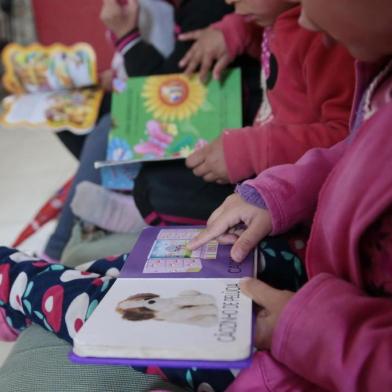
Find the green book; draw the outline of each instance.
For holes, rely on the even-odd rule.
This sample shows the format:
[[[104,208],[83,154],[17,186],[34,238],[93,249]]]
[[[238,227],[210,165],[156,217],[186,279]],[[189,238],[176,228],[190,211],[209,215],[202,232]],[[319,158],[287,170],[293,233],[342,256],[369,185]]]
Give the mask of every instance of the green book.
[[[96,167],[101,168],[104,186],[115,189],[127,189],[127,186],[120,186],[120,181],[129,181],[129,166],[136,162],[163,160],[186,158],[191,152],[218,137],[225,128],[238,128],[242,126],[241,83],[241,75],[239,69],[231,69],[222,82],[214,80],[205,85],[200,82],[197,75],[188,77],[183,74],[175,74],[130,78],[120,92],[114,92],[111,111],[113,124],[109,137],[107,156],[107,161],[96,163]],[[127,174],[120,172],[126,170]]]

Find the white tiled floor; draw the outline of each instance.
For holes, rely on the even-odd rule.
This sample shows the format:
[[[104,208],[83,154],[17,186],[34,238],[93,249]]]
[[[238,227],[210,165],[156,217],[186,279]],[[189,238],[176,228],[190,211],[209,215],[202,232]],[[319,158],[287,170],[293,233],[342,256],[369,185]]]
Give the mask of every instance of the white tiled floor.
[[[42,205],[75,171],[77,163],[62,145],[56,136],[47,131],[19,129],[4,129],[0,127],[0,245],[10,245],[22,229]],[[23,244],[20,248],[26,251],[41,251],[45,242],[55,223],[52,222]],[[13,344],[0,343],[0,366],[7,355]]]

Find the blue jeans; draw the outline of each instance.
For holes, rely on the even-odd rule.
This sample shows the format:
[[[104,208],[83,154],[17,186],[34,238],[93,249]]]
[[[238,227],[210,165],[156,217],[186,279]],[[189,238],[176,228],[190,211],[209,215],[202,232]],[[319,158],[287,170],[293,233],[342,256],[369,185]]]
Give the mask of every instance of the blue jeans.
[[[88,181],[99,184],[101,180],[99,171],[94,168],[94,161],[103,160],[106,158],[106,153],[108,136],[111,126],[111,116],[108,114],[103,116],[97,125],[87,137],[80,158],[80,163],[70,190],[60,216],[56,229],[49,239],[44,252],[51,258],[59,260],[66,245],[71,235],[72,229],[74,223],[75,217],[71,211],[70,204],[74,196],[76,187],[81,181]]]

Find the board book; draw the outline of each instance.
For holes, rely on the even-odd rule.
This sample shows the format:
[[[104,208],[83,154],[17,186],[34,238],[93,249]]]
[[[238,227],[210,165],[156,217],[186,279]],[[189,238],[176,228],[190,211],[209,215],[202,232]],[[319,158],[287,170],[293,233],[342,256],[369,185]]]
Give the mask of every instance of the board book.
[[[252,351],[252,300],[240,292],[239,283],[241,278],[255,276],[255,254],[250,254],[243,263],[237,264],[230,257],[230,246],[212,241],[191,253],[185,246],[201,229],[193,227],[155,228],[145,229],[124,264],[120,276],[86,322],[74,337],[74,347],[70,359],[79,363],[141,365],[153,364],[158,366],[228,368],[240,368],[248,365]]]
[[[81,134],[88,132],[95,124],[103,95],[103,90],[94,86],[98,84],[97,66],[95,52],[89,44],[81,43],[69,47],[59,44],[45,46],[38,44],[23,46],[13,43],[6,46],[2,52],[2,59],[4,66],[3,86],[11,94],[3,99],[0,123],[6,127],[22,127],[42,128],[56,130],[68,129],[74,133]]]
[[[112,100],[112,116],[113,124],[109,136],[106,161],[97,162],[96,167],[102,169],[104,186],[116,189],[126,189],[126,173],[132,164],[139,162],[185,158],[196,149],[217,138],[224,129],[233,128],[238,128],[242,126],[241,83],[241,74],[240,69],[230,69],[223,81],[211,80],[206,84],[200,82],[198,75],[187,76],[183,74],[172,74],[130,78],[126,84],[118,86]],[[125,180],[124,184],[116,187],[109,183],[111,174],[115,179],[111,182]]]

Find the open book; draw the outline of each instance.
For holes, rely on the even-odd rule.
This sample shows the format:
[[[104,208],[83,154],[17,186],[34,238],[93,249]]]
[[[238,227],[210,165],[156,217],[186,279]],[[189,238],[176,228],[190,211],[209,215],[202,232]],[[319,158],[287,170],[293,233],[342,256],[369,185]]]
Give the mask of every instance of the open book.
[[[102,90],[93,86],[97,85],[98,81],[95,52],[89,44],[80,43],[69,47],[58,44],[47,46],[36,44],[25,46],[10,44],[4,48],[2,55],[5,71],[3,78],[3,84],[6,90],[11,94],[3,100],[0,121],[5,127],[21,126],[57,130],[68,129],[75,133],[87,133],[94,125],[96,120],[103,94]]]
[[[217,138],[224,129],[242,127],[241,88],[241,78],[240,69],[231,69],[222,82],[211,80],[205,86],[196,75],[188,77],[183,74],[175,74],[130,78],[126,85],[117,86],[120,91],[113,94],[112,109],[113,128],[110,133],[106,161],[96,163],[96,167],[101,169],[104,186],[114,189],[126,189],[131,187],[132,167],[136,162],[177,159],[186,157],[196,149]]]
[[[218,244],[215,240],[192,252],[187,250],[186,245],[201,229],[186,227],[163,228],[145,228],[125,263],[120,276],[90,317],[75,336],[72,360],[81,363],[97,363],[137,365],[153,364],[158,366],[236,368],[247,366],[252,352],[252,301],[240,292],[239,283],[240,278],[255,275],[255,255],[250,255],[241,265],[232,261],[229,254],[231,246]]]

